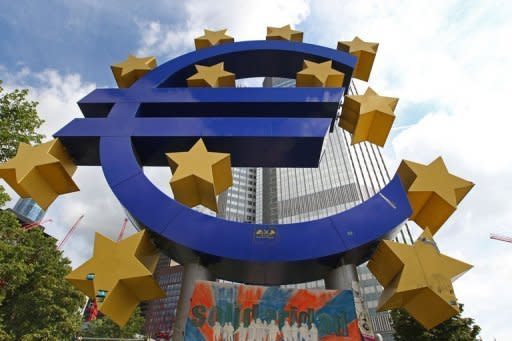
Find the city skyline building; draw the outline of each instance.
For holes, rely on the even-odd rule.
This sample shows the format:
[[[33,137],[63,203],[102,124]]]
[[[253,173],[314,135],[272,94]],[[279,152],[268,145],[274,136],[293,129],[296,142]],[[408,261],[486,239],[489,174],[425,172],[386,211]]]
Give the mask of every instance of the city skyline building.
[[[160,254],[160,257],[154,275],[159,285],[166,292],[166,297],[141,304],[141,312],[145,319],[144,329],[146,334],[154,338],[161,339],[169,339],[172,334],[173,327],[176,316],[176,311],[180,293],[184,267],[181,265],[175,265],[171,264],[171,259],[164,254]]]
[[[217,216],[225,219],[240,222],[253,223],[257,222],[257,212],[259,212],[257,205],[257,193],[261,192],[257,190],[257,168],[237,168],[233,167],[232,169],[233,185],[227,190],[222,193],[218,196],[218,211]]]
[[[331,131],[327,133],[318,168],[233,168],[233,186],[219,196],[219,210],[218,217],[241,222],[271,224],[295,223],[323,218],[351,208],[366,200],[377,193],[389,182],[390,178],[380,148],[367,142],[351,145],[350,134],[338,127],[336,121]],[[357,269],[362,296],[375,332],[380,334],[385,341],[393,340],[393,331],[389,312],[377,313],[376,309],[379,296],[383,289],[364,264]],[[263,81],[263,87],[295,87],[295,79],[273,78],[266,77]],[[283,285],[286,288],[326,288],[325,280],[321,279],[313,282]],[[405,243],[412,243],[412,237],[406,225],[398,234],[396,240]],[[357,94],[357,90],[353,84],[349,89],[349,94]]]
[[[350,134],[338,127],[336,121],[331,131],[327,133],[318,168],[232,168],[233,185],[218,196],[218,217],[228,220],[249,223],[279,224],[303,222],[323,218],[350,209],[378,193],[391,179],[378,146],[365,142],[351,146]],[[146,332],[152,335],[171,332],[177,304],[183,269],[171,279],[171,267],[167,257],[162,256],[158,266],[156,277],[162,287],[175,293],[167,298],[151,302],[145,307],[146,325]],[[382,336],[384,341],[393,341],[393,331],[389,312],[378,313],[376,309],[379,297],[383,289],[364,264],[357,268],[361,293],[374,330]],[[323,278],[312,282],[281,285],[285,288],[310,289],[326,289],[326,284]],[[295,87],[295,79],[265,78],[262,85],[266,87]],[[412,237],[406,225],[397,235],[396,240],[403,243],[412,243]],[[209,209],[199,206],[194,209],[206,214],[213,214]],[[357,94],[357,89],[352,85],[349,90],[349,94]]]
[[[46,213],[46,211],[39,206],[35,201],[30,198],[19,198],[19,199],[14,206],[12,210],[18,214],[24,217],[28,220],[32,222],[38,222],[43,218]]]

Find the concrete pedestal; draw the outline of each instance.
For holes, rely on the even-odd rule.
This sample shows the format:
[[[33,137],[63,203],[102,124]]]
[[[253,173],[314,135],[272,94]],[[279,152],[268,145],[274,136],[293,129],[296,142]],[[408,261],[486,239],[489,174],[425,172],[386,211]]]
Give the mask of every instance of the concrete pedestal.
[[[199,264],[185,264],[179,299],[177,307],[176,317],[173,329],[173,341],[184,341],[185,327],[190,307],[190,303],[196,280],[214,280],[213,276],[207,268]]]

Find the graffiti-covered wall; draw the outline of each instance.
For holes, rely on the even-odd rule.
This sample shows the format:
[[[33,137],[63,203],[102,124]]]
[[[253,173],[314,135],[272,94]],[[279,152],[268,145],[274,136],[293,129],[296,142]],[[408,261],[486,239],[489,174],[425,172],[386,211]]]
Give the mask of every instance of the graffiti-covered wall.
[[[244,285],[222,284],[214,282],[198,281],[195,287],[191,302],[186,328],[186,340],[239,341],[308,341],[327,340],[331,341],[346,340],[363,340],[358,324],[353,292],[349,290],[340,291],[332,290],[289,289],[275,287],[249,286]],[[365,336],[364,340],[374,340]]]

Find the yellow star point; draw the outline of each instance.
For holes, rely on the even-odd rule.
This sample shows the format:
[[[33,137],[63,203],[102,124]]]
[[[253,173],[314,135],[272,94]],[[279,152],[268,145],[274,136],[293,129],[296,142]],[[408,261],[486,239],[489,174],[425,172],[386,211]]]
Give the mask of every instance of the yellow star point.
[[[216,196],[228,188],[232,185],[232,176],[231,169],[230,154],[222,153],[209,152],[201,138],[196,143],[189,151],[185,152],[170,153],[166,154],[171,168],[173,172],[173,176],[170,183],[175,199],[181,203],[189,207],[193,207],[200,204],[217,212],[217,205]]]
[[[397,172],[406,190],[413,212],[410,219],[416,222],[421,228],[429,228],[434,235],[458,207],[457,206],[469,192],[474,185],[473,183],[449,173],[442,158],[438,157],[428,165],[421,164],[406,160],[403,160],[398,169]]]
[[[282,27],[267,27],[267,31],[266,40],[285,40],[299,42],[303,42],[303,32],[292,29],[290,25],[286,25]]]
[[[364,95],[355,95],[345,96],[345,98],[339,123],[339,126],[352,134],[352,144],[368,141],[380,146],[384,146],[392,126],[395,118],[394,111],[398,102],[398,98],[379,96],[373,89],[368,88]]]
[[[117,84],[119,88],[128,88],[139,79],[143,77],[147,73],[152,70],[157,66],[156,58],[151,56],[149,57],[141,57],[139,58],[132,55],[129,55],[127,59],[120,63],[112,65],[111,69]]]
[[[74,286],[92,299],[96,298],[99,311],[106,315],[119,325],[123,327],[141,301],[151,300],[165,297],[165,294],[158,285],[153,276],[159,256],[158,250],[154,247],[146,231],[142,231],[116,243],[96,232],[93,256],[87,261],[65,277]]]
[[[344,75],[343,73],[332,68],[332,61],[330,60],[324,62],[318,63],[304,59],[303,69],[296,74],[296,87],[343,87]]]
[[[338,42],[337,49],[342,51],[347,52],[357,57],[358,59],[352,76],[355,78],[366,81],[368,81],[371,72],[378,47],[379,43],[366,42],[357,37],[356,37],[351,41],[342,41]]]
[[[473,266],[444,255],[440,253],[430,231],[427,228],[413,245],[402,244],[386,240],[381,242],[367,265],[384,289],[379,300],[378,311],[382,311],[397,308],[404,308],[421,324],[427,329],[431,329],[459,312],[457,300],[453,290],[452,282],[471,268]]]
[[[232,43],[234,42],[234,38],[226,34],[227,29],[223,29],[218,31],[213,31],[206,29],[204,31],[204,35],[194,39],[196,50],[213,46],[221,44]]]
[[[0,165],[0,178],[3,178],[13,189],[19,195],[24,198],[30,197],[44,209],[47,209],[49,206],[59,195],[67,193],[74,192],[79,190],[71,177],[76,170],[76,167],[62,144],[58,139],[34,146],[24,143],[20,143],[16,156],[10,160]]]
[[[195,66],[197,72],[193,75],[187,78],[187,83],[189,87],[235,87],[235,74],[224,70],[224,63],[222,62],[212,66],[208,66],[196,65]]]

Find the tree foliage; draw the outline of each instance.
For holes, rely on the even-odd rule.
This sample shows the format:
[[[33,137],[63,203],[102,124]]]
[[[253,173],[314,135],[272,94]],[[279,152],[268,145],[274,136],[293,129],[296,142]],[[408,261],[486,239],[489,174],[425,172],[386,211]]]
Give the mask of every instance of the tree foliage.
[[[17,89],[11,92],[5,92],[1,85],[2,81],[0,79],[0,163],[8,159],[13,157],[16,153],[19,142],[34,143],[40,143],[43,136],[35,131],[40,127],[44,121],[38,117],[36,107],[38,103],[27,99],[28,93],[28,89]]]
[[[480,340],[479,335],[481,328],[475,324],[473,318],[463,318],[460,313],[430,330],[426,330],[417,322],[403,309],[392,310],[391,315],[395,332],[394,336],[396,341],[408,341],[412,340],[419,341],[471,341]],[[460,305],[460,311],[463,312],[463,305]]]
[[[4,162],[13,157],[16,153],[19,142],[34,143],[40,143],[43,136],[35,131],[40,127],[44,121],[39,118],[36,110],[37,102],[28,100],[28,89],[17,89],[12,92],[3,92],[2,83],[0,79],[0,163]],[[3,187],[0,184],[0,206],[6,203],[10,198],[5,192]]]
[[[64,340],[71,339],[80,328],[80,309],[84,301],[84,297],[62,278],[71,270],[69,259],[63,257],[60,251],[56,250],[54,239],[46,235],[38,228],[27,230],[22,229],[14,215],[5,211],[0,213],[0,277],[3,282],[2,291],[0,295],[0,319],[4,335],[2,339],[23,340]]]
[[[129,320],[123,328],[121,328],[110,319],[108,317],[104,316],[88,323],[81,336],[96,337],[125,338],[134,338],[135,336],[143,334],[144,319],[141,314],[139,308],[137,308]]]
[[[60,251],[56,250],[55,240],[36,228],[27,231],[21,228],[17,218],[10,212],[0,210],[0,340],[71,340],[80,328],[80,316],[79,311],[84,301],[83,296],[62,278],[71,270],[69,259],[63,257]],[[36,107],[37,103],[27,99],[28,93],[27,89],[4,92],[0,82],[0,162],[4,162],[15,155],[19,142],[37,143],[41,141],[42,135],[36,132],[43,122],[37,115]],[[0,207],[9,199],[0,185]]]

